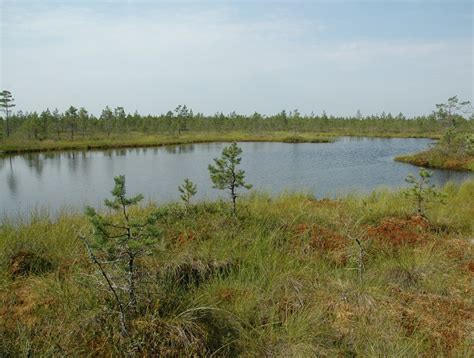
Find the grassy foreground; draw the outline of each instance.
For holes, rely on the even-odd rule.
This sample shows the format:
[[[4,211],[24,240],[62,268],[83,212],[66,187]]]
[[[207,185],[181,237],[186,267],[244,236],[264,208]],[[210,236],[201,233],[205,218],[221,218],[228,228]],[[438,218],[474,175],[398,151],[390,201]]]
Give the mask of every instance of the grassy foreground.
[[[331,142],[336,136],[362,136],[391,138],[398,137],[410,138],[415,137],[438,138],[437,134],[423,134],[379,132],[355,132],[351,131],[331,132],[306,132],[280,131],[251,133],[251,132],[234,131],[232,132],[189,132],[180,136],[164,135],[151,135],[139,133],[121,135],[115,134],[110,136],[100,135],[88,136],[84,138],[78,137],[74,140],[67,139],[55,140],[50,139],[44,140],[28,140],[15,137],[0,142],[0,153],[9,154],[28,152],[67,150],[77,150],[100,149],[136,147],[147,147],[196,143],[219,142],[274,142],[301,143],[305,142],[314,143]]]
[[[234,221],[229,214],[230,206],[224,202],[199,203],[187,212],[177,203],[162,208],[165,214],[159,224],[164,242],[151,255],[141,260],[142,284],[138,288],[141,309],[131,323],[131,337],[121,338],[117,328],[117,314],[109,293],[98,284],[100,280],[74,230],[89,231],[89,224],[82,214],[64,214],[55,219],[42,216],[33,217],[29,223],[3,223],[0,229],[0,356],[123,356],[127,355],[172,356],[315,356],[423,356],[468,357],[472,353],[474,245],[474,180],[460,185],[447,185],[443,190],[447,195],[446,204],[432,204],[427,213],[428,219],[412,216],[412,206],[401,193],[381,190],[366,196],[351,195],[336,201],[314,199],[307,195],[289,194],[275,198],[259,193],[250,194],[239,202],[239,219]],[[155,209],[151,206],[137,209],[136,214]],[[355,237],[362,242],[362,256]]]
[[[396,157],[395,160],[398,161],[408,163],[419,166],[429,168],[436,168],[452,170],[467,171],[474,171],[474,156],[464,155],[455,155],[457,154],[448,155],[444,154],[439,150],[435,148],[430,150],[410,155]]]

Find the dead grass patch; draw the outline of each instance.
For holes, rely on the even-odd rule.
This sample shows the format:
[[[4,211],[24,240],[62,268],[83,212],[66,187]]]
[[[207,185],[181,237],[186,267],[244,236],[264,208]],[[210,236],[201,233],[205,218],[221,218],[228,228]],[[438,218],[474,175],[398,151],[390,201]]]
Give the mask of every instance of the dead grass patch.
[[[450,352],[458,346],[463,341],[467,338],[469,334],[468,323],[474,319],[474,307],[462,300],[451,297],[444,297],[439,295],[402,292],[400,294],[400,301],[405,303],[399,307],[400,314],[399,319],[400,323],[406,331],[407,336],[411,335],[416,331],[421,331],[428,336],[432,346],[433,353],[436,353],[438,349],[442,349],[444,354],[449,356]]]
[[[416,244],[426,242],[429,238],[429,234],[430,224],[424,217],[417,215],[407,219],[392,217],[383,219],[378,225],[368,227],[367,232],[368,238],[395,247],[408,244]]]

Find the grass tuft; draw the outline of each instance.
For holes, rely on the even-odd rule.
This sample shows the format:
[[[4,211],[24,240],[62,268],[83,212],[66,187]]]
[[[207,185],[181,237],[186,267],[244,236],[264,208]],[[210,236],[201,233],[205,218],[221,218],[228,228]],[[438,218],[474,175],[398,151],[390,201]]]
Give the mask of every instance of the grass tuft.
[[[472,277],[474,268],[474,181],[467,181],[460,185],[448,184],[441,190],[447,195],[445,204],[432,202],[426,209],[426,219],[413,215],[412,204],[400,192],[381,189],[367,195],[350,195],[334,200],[317,200],[306,194],[283,194],[277,197],[255,192],[241,198],[238,221],[229,216],[229,205],[224,202],[200,202],[185,210],[177,203],[159,207],[160,219],[157,227],[164,238],[151,255],[140,259],[138,273],[141,277],[137,293],[139,300],[135,314],[129,320],[130,336],[123,338],[117,328],[118,316],[109,294],[103,287],[82,243],[76,238],[75,229],[85,232],[90,229],[86,219],[80,214],[64,213],[55,218],[40,213],[30,221],[3,222],[0,228],[0,356],[117,356],[136,355],[169,357],[190,356],[469,356],[474,307],[472,301]],[[134,214],[146,214],[158,208],[152,204],[137,209]]]

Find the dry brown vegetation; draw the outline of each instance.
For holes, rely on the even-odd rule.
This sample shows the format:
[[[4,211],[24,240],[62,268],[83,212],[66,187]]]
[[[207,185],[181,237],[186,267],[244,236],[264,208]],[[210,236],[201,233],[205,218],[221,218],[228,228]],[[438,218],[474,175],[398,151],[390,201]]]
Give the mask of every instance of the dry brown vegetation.
[[[123,338],[118,330],[116,310],[108,292],[99,284],[100,280],[75,230],[88,230],[88,223],[82,215],[64,214],[57,218],[37,217],[23,223],[3,222],[0,231],[0,356],[220,356],[378,356],[469,357],[472,351],[474,314],[472,279],[474,268],[474,182],[468,181],[460,186],[448,185],[443,190],[447,195],[446,204],[433,203],[428,206],[425,217],[413,216],[410,202],[399,192],[378,191],[366,196],[350,196],[336,200],[316,200],[303,195],[285,195],[275,198],[253,193],[241,200],[238,220],[230,217],[228,203],[199,203],[186,210],[175,203],[161,208],[162,216],[158,224],[163,240],[151,256],[143,257],[139,263],[138,312],[129,323],[130,337]],[[152,211],[155,207],[137,208],[135,213]],[[353,238],[361,240],[364,256],[360,257],[360,249]],[[359,276],[360,260],[364,271]]]
[[[451,170],[466,171],[474,171],[474,158],[472,155],[464,154],[449,154],[451,155],[444,154],[437,150],[434,149],[410,155],[396,157],[396,160],[427,168],[439,168]]]

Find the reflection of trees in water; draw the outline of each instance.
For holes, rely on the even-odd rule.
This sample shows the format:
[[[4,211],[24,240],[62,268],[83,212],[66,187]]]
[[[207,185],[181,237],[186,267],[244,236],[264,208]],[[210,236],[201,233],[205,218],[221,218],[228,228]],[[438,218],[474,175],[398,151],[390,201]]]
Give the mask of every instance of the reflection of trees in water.
[[[18,182],[16,176],[13,172],[11,172],[7,174],[7,183],[9,190],[13,195],[14,197],[17,193],[18,189]]]
[[[79,154],[75,152],[67,152],[65,156],[65,159],[67,159],[68,168],[73,172],[75,173],[77,170],[79,163]]]
[[[12,158],[11,156],[7,159],[9,159],[9,165],[10,169],[8,174],[7,175],[7,185],[9,189],[9,190],[14,198],[17,193],[18,189],[18,182],[13,170]]]
[[[90,159],[88,153],[85,151],[80,153],[80,160],[81,168],[82,172],[86,175],[88,175],[90,171]]]
[[[126,156],[127,152],[127,149],[116,149],[114,153],[115,156]]]
[[[190,153],[194,152],[195,150],[195,145],[193,144],[187,144],[185,145],[179,145],[178,148],[180,154],[183,153],[183,154]]]
[[[47,152],[42,154],[42,159],[49,165],[47,166],[51,166],[57,169],[60,168],[61,162],[63,158],[63,153],[59,153]]]
[[[170,154],[175,154],[177,153],[177,149],[176,146],[165,146],[164,148],[165,152],[169,153]]]
[[[164,146],[164,150],[168,153],[173,154],[182,154],[191,153],[195,151],[195,145],[193,144],[181,144],[183,145]]]
[[[34,173],[38,176],[42,176],[45,165],[56,168],[60,168],[61,162],[66,162],[69,169],[75,174],[79,168],[87,174],[90,167],[90,159],[87,152],[67,151],[69,152],[53,153],[49,152],[41,153],[29,153],[21,155],[21,157],[29,168],[33,169]]]
[[[221,151],[223,147],[223,144],[221,143],[202,143],[200,144],[200,148],[201,150],[205,150],[209,153],[210,152],[215,152],[216,150]]]
[[[90,168],[90,159],[88,151],[82,151],[80,152],[66,152],[64,158],[67,162],[68,167],[72,173],[76,173],[80,168],[81,174],[88,175]]]
[[[40,154],[34,153],[28,153],[22,155],[23,160],[24,160],[29,168],[33,169],[37,176],[41,176],[44,168],[44,161],[41,156]]]
[[[60,154],[51,152],[46,152],[44,153],[43,154],[43,158],[49,160],[53,159],[57,159],[60,158]]]
[[[451,180],[455,177],[454,176],[450,171],[437,171],[436,174],[436,180],[441,184],[443,184],[450,180]]]
[[[457,183],[470,178],[472,174],[464,172],[453,171],[447,170],[435,170],[433,174],[435,174],[433,176],[434,182],[438,185],[443,185],[450,181]]]

